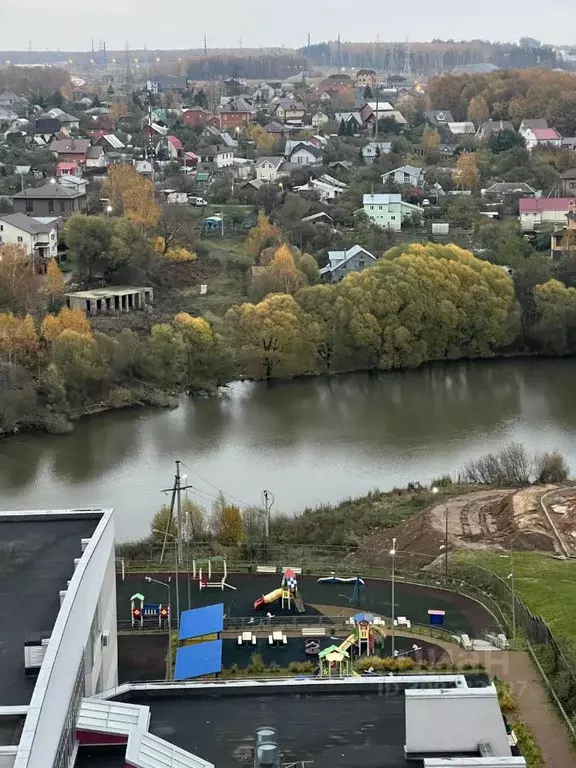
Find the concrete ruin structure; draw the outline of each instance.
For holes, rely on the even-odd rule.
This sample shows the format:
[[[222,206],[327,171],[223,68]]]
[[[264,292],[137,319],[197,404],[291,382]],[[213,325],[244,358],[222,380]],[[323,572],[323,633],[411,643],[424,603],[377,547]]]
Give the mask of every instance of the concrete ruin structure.
[[[116,287],[104,288],[70,293],[66,293],[66,302],[68,307],[72,309],[77,308],[90,315],[125,312],[144,309],[153,304],[153,291],[151,287],[118,286]]]

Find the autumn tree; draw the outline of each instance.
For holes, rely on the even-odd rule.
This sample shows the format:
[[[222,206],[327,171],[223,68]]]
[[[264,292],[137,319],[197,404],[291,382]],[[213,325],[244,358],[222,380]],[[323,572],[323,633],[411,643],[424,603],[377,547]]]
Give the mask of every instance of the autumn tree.
[[[464,153],[459,156],[456,167],[453,171],[452,176],[453,181],[456,186],[461,189],[471,189],[479,183],[480,177],[477,162],[477,157],[475,153]]]
[[[182,312],[175,316],[173,323],[174,327],[181,337],[183,342],[185,360],[184,364],[186,385],[190,390],[211,388],[217,385],[225,383],[229,373],[229,358],[222,336],[216,333],[208,321],[200,317],[193,317],[187,313]]]
[[[110,371],[100,355],[96,341],[93,337],[73,330],[64,330],[54,341],[51,348],[51,358],[62,378],[68,397],[72,405],[81,405],[95,397],[100,396],[110,375]]]
[[[61,302],[63,297],[65,285],[64,277],[56,261],[52,258],[48,263],[46,273],[43,289],[48,299],[50,308],[53,308]]]
[[[229,503],[226,499],[223,493],[220,492],[213,506],[213,517],[212,521],[214,533],[219,543],[225,546],[233,546],[238,544],[242,540],[243,532],[242,518],[240,508]]]
[[[9,362],[26,365],[31,363],[35,358],[38,351],[38,336],[33,318],[29,315],[19,317],[10,312],[0,314],[0,356]]]
[[[7,244],[0,246],[0,310],[9,310],[15,312],[24,312],[36,305],[36,299],[38,288],[38,278],[33,271],[26,250],[20,245]]]
[[[254,294],[261,298],[271,293],[284,293],[292,295],[298,290],[307,284],[307,278],[297,267],[292,253],[289,246],[284,244],[276,250],[271,261],[255,279],[253,288]]]
[[[471,99],[468,106],[467,115],[467,120],[474,123],[477,127],[488,119],[490,112],[486,99],[481,96]]]
[[[85,314],[78,308],[71,309],[67,307],[63,307],[57,314],[49,314],[44,317],[41,324],[41,335],[44,340],[48,342],[53,342],[65,331],[72,331],[77,334],[88,337],[92,337],[92,331],[90,323]]]
[[[541,345],[543,351],[558,354],[565,354],[572,349],[576,339],[576,288],[566,286],[557,280],[552,279],[541,285],[537,285],[534,290],[534,299],[537,315],[535,334]]]
[[[232,346],[237,350],[239,361],[249,375],[259,378],[270,379],[277,376],[291,376],[308,371],[313,363],[313,343],[306,323],[306,319],[299,306],[291,296],[278,294],[269,296],[258,304],[244,304],[233,307],[226,313],[225,320]]]
[[[160,207],[160,214],[156,229],[156,234],[159,239],[157,249],[160,255],[166,255],[169,250],[175,248],[184,248],[190,251],[194,251],[197,245],[200,229],[198,220],[191,211],[184,206],[177,204],[168,204]]]
[[[256,226],[251,229],[245,242],[245,252],[256,262],[262,250],[273,245],[280,245],[282,238],[280,230],[272,224],[264,212],[260,210]]]
[[[150,523],[151,535],[152,541],[159,544],[164,542],[166,532],[168,535],[167,540],[169,545],[173,547],[174,541],[173,537],[177,536],[177,526],[174,513],[173,515],[169,505],[162,505],[158,511],[154,515]]]
[[[422,138],[422,145],[425,150],[438,150],[441,144],[440,135],[438,129],[432,126],[428,126],[424,131]]]
[[[190,543],[202,540],[206,535],[206,512],[204,508],[189,498],[183,498],[181,504],[181,512],[183,520],[183,538]]]
[[[146,229],[153,229],[157,224],[161,213],[154,199],[154,186],[151,181],[139,174],[132,165],[125,164],[111,165],[108,171],[108,175],[103,187],[103,195],[108,198],[115,214],[118,215],[122,214],[133,223]]]

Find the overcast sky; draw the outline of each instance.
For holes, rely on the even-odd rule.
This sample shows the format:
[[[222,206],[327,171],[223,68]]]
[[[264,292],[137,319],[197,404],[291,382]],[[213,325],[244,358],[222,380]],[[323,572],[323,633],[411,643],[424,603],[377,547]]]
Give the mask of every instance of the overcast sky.
[[[465,3],[460,0],[443,0],[439,3],[428,0],[416,0],[392,6],[379,0],[363,0],[357,4],[348,0],[290,0],[283,2],[272,0],[172,0],[162,3],[152,0],[141,0],[137,3],[126,0],[100,0],[96,4],[75,0],[25,0],[0,0],[0,50],[28,49],[30,39],[33,49],[89,50],[92,36],[96,43],[103,38],[109,50],[123,48],[127,38],[132,48],[180,49],[201,47],[205,31],[210,47],[237,47],[240,36],[245,48],[269,45],[295,47],[304,45],[309,31],[314,42],[336,39],[338,32],[345,41],[391,40],[463,39],[477,38],[516,41],[523,36],[530,36],[551,43],[576,43],[574,0],[549,0],[544,4],[535,0],[483,0]]]

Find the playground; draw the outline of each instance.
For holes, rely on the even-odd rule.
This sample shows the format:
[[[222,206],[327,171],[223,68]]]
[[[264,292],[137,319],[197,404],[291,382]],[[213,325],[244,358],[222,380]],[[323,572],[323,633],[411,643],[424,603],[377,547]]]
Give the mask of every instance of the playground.
[[[200,581],[181,573],[178,579],[178,601],[175,575],[163,572],[154,574],[127,573],[123,582],[120,573],[117,579],[117,598],[118,618],[122,624],[131,620],[131,596],[138,593],[145,595],[146,601],[158,605],[167,603],[169,594],[173,617],[178,602],[181,610],[223,602],[225,618],[253,618],[255,623],[271,618],[326,615],[335,616],[349,614],[351,609],[370,612],[388,618],[392,613],[390,581],[362,579],[363,584],[320,581],[321,576],[297,575],[298,593],[297,599],[282,599],[282,577],[280,573],[226,573],[227,583],[233,588],[200,588]],[[395,581],[394,615],[406,617],[414,624],[430,625],[430,610],[444,611],[444,628],[454,632],[463,632],[472,637],[480,637],[483,631],[496,625],[495,619],[481,604],[462,595],[441,589]],[[146,575],[162,583],[146,582]],[[212,572],[211,579],[218,583],[216,575]]]

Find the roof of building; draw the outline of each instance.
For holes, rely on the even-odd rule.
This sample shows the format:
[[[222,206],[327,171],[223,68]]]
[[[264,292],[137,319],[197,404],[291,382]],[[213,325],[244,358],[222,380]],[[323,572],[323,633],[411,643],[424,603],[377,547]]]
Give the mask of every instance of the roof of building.
[[[536,129],[531,129],[534,136],[538,141],[543,141],[560,140],[561,136],[555,128],[534,128]]]
[[[176,150],[181,150],[183,147],[182,141],[176,136],[172,135],[170,135],[166,137],[168,141]]]
[[[423,169],[409,164],[406,164],[388,172],[383,174],[383,176],[389,176],[394,174],[400,171],[407,174],[412,175],[418,176],[424,173]]]
[[[521,193],[526,194],[535,194],[536,191],[531,186],[524,182],[496,182],[484,190],[486,193],[507,194]]]
[[[328,254],[329,264],[320,270],[321,275],[331,272],[342,266],[355,256],[361,253],[365,254],[370,260],[377,261],[376,257],[360,245],[355,245],[347,250],[331,251]]]
[[[323,219],[327,219],[333,223],[333,219],[330,215],[325,212],[319,212],[314,214],[307,216],[301,219],[301,222],[315,222]]]
[[[453,116],[450,110],[428,110],[423,113],[428,120],[434,124],[442,124],[454,122]]]
[[[108,145],[114,149],[121,149],[125,147],[124,143],[115,135],[116,134],[104,132],[99,138],[106,142]]]
[[[576,198],[521,198],[519,201],[519,209],[521,214],[538,213],[548,211],[568,211],[571,207],[576,206]]]
[[[75,139],[70,138],[66,139],[55,139],[50,145],[50,150],[59,154],[76,154],[85,155],[87,150],[91,145],[91,141],[88,139]]]
[[[561,174],[561,178],[566,180],[571,179],[576,179],[576,168],[571,168],[566,170]]]
[[[386,153],[391,150],[391,142],[371,141],[362,148],[363,155],[369,148],[376,150],[384,151]]]
[[[497,121],[493,120],[489,120],[480,125],[479,132],[484,134],[491,133],[497,133],[503,131],[515,131],[514,127],[512,123],[508,121],[502,120]]]
[[[452,134],[474,134],[476,130],[473,122],[469,121],[465,121],[463,122],[451,122],[447,124],[449,129]]]
[[[36,234],[50,232],[55,226],[47,224],[33,217],[28,216],[22,213],[14,213],[12,214],[4,215],[0,216],[0,220],[30,234]]]
[[[96,519],[29,519],[16,513],[13,518],[0,516],[0,602],[0,636],[2,640],[2,662],[0,666],[0,705],[29,704],[36,680],[24,674],[24,643],[50,637],[60,606],[60,591],[65,589],[74,572],[74,559],[82,555],[81,539],[91,537],[98,523]]]
[[[540,129],[549,128],[548,123],[546,119],[542,118],[538,119],[523,119],[521,123],[521,128]]]
[[[60,121],[55,118],[38,118],[35,122],[33,132],[36,134],[57,134],[62,128]]]
[[[57,183],[50,182],[39,187],[31,187],[17,193],[12,196],[13,199],[23,199],[27,198],[40,199],[68,199],[82,196],[86,193],[81,190],[77,190],[69,188]]]
[[[401,194],[394,194],[365,194],[363,197],[363,205],[387,205],[393,203],[401,203]]]
[[[104,153],[104,149],[100,146],[90,146],[86,152],[86,159],[99,159]]]
[[[257,168],[266,163],[271,163],[274,167],[278,168],[284,162],[284,158],[280,156],[268,156],[266,157],[261,157],[257,159],[255,166]]]
[[[298,110],[303,111],[305,108],[304,104],[295,99],[283,98],[279,98],[272,102],[271,106],[274,110],[281,106],[284,109],[294,110]]]

